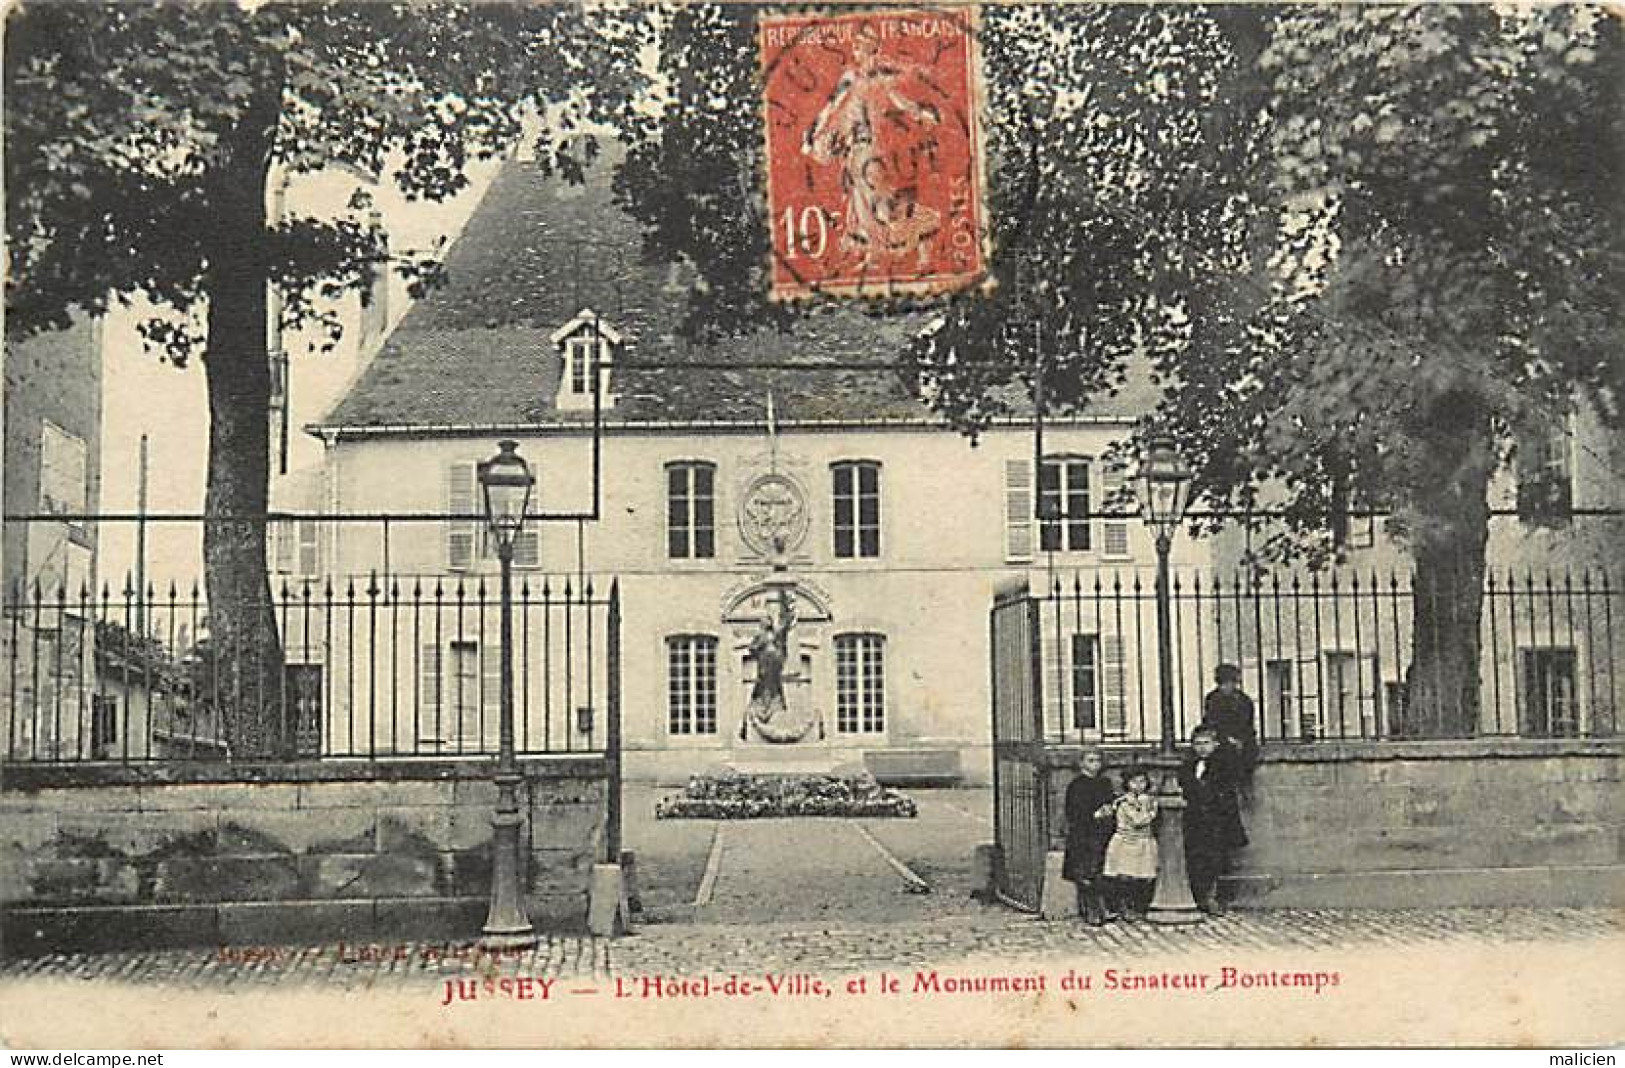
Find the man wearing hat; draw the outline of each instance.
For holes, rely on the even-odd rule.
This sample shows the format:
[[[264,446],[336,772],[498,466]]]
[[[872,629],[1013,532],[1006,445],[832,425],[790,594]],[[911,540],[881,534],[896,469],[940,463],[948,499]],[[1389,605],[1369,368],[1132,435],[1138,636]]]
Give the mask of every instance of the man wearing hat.
[[[1240,668],[1234,664],[1221,663],[1215,671],[1215,688],[1204,697],[1201,727],[1212,729],[1221,743],[1233,749],[1240,780],[1239,786],[1244,796],[1250,793],[1251,776],[1258,759],[1259,748],[1253,700],[1241,689],[1242,675]]]

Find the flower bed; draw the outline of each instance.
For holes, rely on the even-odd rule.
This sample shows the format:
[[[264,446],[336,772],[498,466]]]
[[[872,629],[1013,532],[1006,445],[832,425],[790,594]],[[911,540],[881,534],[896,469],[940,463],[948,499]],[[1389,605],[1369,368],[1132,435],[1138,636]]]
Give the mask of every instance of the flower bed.
[[[683,792],[659,800],[654,811],[657,818],[743,819],[794,816],[842,816],[911,817],[918,815],[914,800],[899,792],[885,788],[866,772],[847,775],[827,774],[756,774],[725,772],[691,777]]]

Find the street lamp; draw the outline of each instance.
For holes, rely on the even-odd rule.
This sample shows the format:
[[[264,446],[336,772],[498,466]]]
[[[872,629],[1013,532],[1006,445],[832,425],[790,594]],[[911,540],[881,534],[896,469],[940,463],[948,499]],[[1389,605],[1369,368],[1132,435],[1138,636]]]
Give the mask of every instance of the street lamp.
[[[493,820],[493,857],[489,908],[481,939],[481,945],[494,950],[533,946],[538,939],[523,905],[520,857],[518,787],[521,781],[515,749],[512,638],[512,562],[514,543],[528,515],[535,478],[527,462],[516,454],[517,442],[503,439],[496,457],[478,464],[478,477],[482,490],[485,516],[501,567],[499,748],[494,777],[498,795]]]
[[[1184,518],[1192,477],[1171,438],[1155,437],[1140,464],[1137,480],[1142,517],[1154,535],[1157,558],[1156,595],[1158,656],[1160,691],[1160,730],[1159,749],[1168,764],[1176,751],[1178,727],[1175,720],[1171,622],[1170,555],[1173,538]],[[1186,804],[1179,790],[1177,779],[1171,772],[1166,776],[1159,800],[1157,881],[1146,919],[1154,923],[1174,925],[1201,922],[1202,916],[1191,893],[1185,854],[1183,818]]]
[[[1164,436],[1153,439],[1141,463],[1137,479],[1143,519],[1154,534],[1157,558],[1156,597],[1161,726],[1160,749],[1165,755],[1175,752],[1177,727],[1175,723],[1171,641],[1170,574],[1169,558],[1173,538],[1185,514],[1192,475],[1181,459],[1172,440]]]

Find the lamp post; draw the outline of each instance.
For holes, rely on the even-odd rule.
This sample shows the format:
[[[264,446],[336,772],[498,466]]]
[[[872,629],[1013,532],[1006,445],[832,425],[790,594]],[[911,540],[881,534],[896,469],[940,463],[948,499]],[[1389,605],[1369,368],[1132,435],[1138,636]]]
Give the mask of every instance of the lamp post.
[[[1137,478],[1143,519],[1154,534],[1157,563],[1155,586],[1160,694],[1160,751],[1165,755],[1175,753],[1177,730],[1174,713],[1174,696],[1172,670],[1171,627],[1170,555],[1173,537],[1183,519],[1188,501],[1191,473],[1182,461],[1171,439],[1160,437],[1153,440],[1141,463]]]
[[[521,820],[518,801],[519,773],[515,748],[512,641],[512,560],[514,543],[526,520],[535,479],[527,462],[516,454],[517,442],[503,439],[496,457],[478,464],[478,478],[482,489],[485,517],[501,566],[499,745],[494,777],[498,796],[493,817],[493,853],[489,910],[481,935],[481,945],[492,950],[530,947],[538,939],[523,904],[519,841]]]
[[[1172,440],[1164,436],[1153,439],[1141,462],[1137,478],[1142,517],[1154,535],[1157,558],[1156,599],[1160,711],[1159,752],[1165,765],[1172,765],[1177,743],[1178,726],[1175,719],[1171,619],[1170,556],[1173,538],[1185,515],[1192,476]],[[1183,818],[1186,803],[1179,789],[1177,778],[1171,769],[1166,772],[1159,800],[1158,841],[1159,859],[1157,881],[1147,918],[1150,922],[1171,925],[1201,922],[1202,916],[1191,893],[1185,854]]]

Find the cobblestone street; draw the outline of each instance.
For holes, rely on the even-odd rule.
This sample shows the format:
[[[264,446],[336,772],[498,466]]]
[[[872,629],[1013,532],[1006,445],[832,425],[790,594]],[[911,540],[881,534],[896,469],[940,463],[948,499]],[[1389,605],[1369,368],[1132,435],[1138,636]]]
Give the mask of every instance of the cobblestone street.
[[[1559,943],[1625,949],[1625,917],[1609,909],[1452,909],[1407,911],[1323,910],[1238,911],[1193,927],[1161,927],[1143,922],[1093,929],[1076,922],[1043,922],[998,908],[979,909],[948,922],[932,920],[890,924],[820,923],[746,925],[664,924],[641,927],[634,935],[613,941],[571,936],[549,936],[534,950],[493,959],[464,945],[424,944],[203,949],[44,957],[0,962],[0,988],[42,978],[105,980],[229,991],[270,985],[354,989],[403,989],[456,976],[496,973],[587,980],[619,976],[694,976],[797,971],[832,976],[875,970],[941,966],[973,966],[979,960],[1124,964],[1176,955],[1197,959],[1252,952],[1412,951],[1421,947],[1504,947]]]

